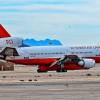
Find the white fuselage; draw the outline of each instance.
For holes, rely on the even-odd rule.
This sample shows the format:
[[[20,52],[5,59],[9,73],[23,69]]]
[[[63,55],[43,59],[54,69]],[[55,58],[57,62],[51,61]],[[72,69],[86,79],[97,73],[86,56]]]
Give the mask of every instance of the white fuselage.
[[[85,56],[79,55],[82,54],[83,54],[83,52],[79,51],[80,53],[80,54],[77,54],[76,54],[76,50],[74,53],[73,48],[69,47],[61,46],[35,46],[33,47],[24,47],[16,48],[16,50],[19,56],[11,56],[7,57],[7,60],[13,62],[17,64],[33,65],[46,65],[44,66],[50,65],[55,62],[58,60],[56,59],[64,59],[65,56],[70,55],[75,55],[82,57],[91,57],[88,59],[84,59],[86,65],[88,64],[88,68],[89,68],[92,66],[89,67],[89,65],[91,65],[91,63],[94,67],[95,61],[93,59],[89,59],[96,56],[94,51],[91,50],[93,49],[88,49],[88,48],[85,50],[84,55]],[[74,69],[73,67],[69,67],[69,69]],[[93,52],[91,54],[87,52],[91,52],[89,51]],[[79,65],[78,68],[80,68]],[[75,69],[77,69],[76,66]],[[99,58],[100,60],[100,57]]]
[[[16,58],[24,58],[22,57],[26,58],[24,57],[29,58],[35,58],[33,59],[38,58],[60,58],[65,56],[63,55],[69,54],[69,50],[71,49],[61,46],[36,46],[32,47],[23,47],[17,48],[18,53],[20,56]]]
[[[24,57],[37,58],[47,58],[45,57],[54,58],[60,58],[64,56],[65,55],[76,55],[80,57],[91,57],[100,56],[100,48],[96,47],[89,47],[91,48],[87,47],[82,47],[84,48],[78,47],[72,47],[58,46],[36,46],[32,47],[23,47],[17,48],[18,54],[19,52],[20,57]]]

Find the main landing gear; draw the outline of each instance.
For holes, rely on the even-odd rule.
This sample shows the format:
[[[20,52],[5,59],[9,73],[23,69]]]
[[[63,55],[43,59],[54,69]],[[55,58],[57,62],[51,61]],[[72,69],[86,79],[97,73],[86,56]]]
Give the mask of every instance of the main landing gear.
[[[44,71],[40,69],[38,69],[37,72],[40,73],[45,73],[49,71],[55,71],[55,69],[53,70],[44,70]],[[57,69],[56,72],[60,72],[58,73],[63,72],[67,72],[67,70],[65,69]]]
[[[67,72],[67,70],[65,69],[57,69],[56,72]]]
[[[75,55],[66,55],[65,57],[60,59],[53,63],[48,65],[39,65],[39,69],[36,71],[40,73],[41,72],[55,71],[58,72],[67,72],[67,70],[71,70],[75,69],[73,70],[79,69],[79,65],[77,65],[80,60],[80,58]],[[72,65],[72,66],[71,67],[71,65]],[[70,66],[70,67],[69,68],[69,66]],[[73,67],[74,66],[76,67]]]
[[[47,70],[43,71],[41,69],[37,69],[37,72],[40,73],[44,73],[49,72]]]
[[[66,70],[65,67],[63,63],[58,65],[57,64],[57,68],[56,72],[67,72],[67,68]]]
[[[50,71],[63,72],[67,72],[67,68],[66,70],[64,66],[61,67],[60,65],[58,65],[52,66],[52,67],[44,65],[40,65],[37,71],[38,73],[42,73]]]

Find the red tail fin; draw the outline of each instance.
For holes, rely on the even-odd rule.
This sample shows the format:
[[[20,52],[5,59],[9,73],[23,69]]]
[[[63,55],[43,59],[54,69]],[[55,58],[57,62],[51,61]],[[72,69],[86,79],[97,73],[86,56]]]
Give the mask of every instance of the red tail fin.
[[[11,37],[11,35],[6,31],[4,27],[0,24],[0,38]]]

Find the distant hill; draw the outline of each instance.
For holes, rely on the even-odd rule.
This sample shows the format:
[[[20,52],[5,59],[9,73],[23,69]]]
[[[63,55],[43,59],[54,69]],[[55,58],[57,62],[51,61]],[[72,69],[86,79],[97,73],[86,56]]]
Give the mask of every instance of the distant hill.
[[[53,46],[58,45],[62,45],[62,43],[58,40],[49,40],[51,39],[39,40],[40,41],[33,39],[26,39],[24,40],[23,41],[23,46],[47,46],[52,45]]]

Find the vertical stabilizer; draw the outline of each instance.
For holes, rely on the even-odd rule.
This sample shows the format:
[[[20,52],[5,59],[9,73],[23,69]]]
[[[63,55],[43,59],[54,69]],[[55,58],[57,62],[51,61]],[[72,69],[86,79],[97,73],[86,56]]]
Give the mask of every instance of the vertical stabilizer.
[[[4,27],[0,24],[0,38],[11,37],[11,35],[6,31]]]

